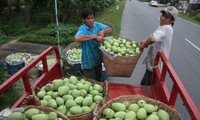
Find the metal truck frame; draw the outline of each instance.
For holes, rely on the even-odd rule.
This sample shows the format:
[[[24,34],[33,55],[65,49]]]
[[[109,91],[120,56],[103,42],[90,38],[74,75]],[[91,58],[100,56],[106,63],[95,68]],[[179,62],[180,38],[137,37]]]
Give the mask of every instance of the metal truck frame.
[[[200,114],[199,110],[190,96],[183,84],[170,63],[163,53],[159,51],[156,57],[154,66],[158,66],[158,64],[161,60],[163,64],[161,71],[159,67],[155,67],[153,72],[152,81],[152,86],[145,86],[130,84],[108,83],[108,99],[111,99],[117,97],[121,95],[129,95],[140,94],[160,101],[165,103],[175,109],[175,105],[177,98],[178,94],[179,95],[187,109],[188,112],[192,120],[200,120]],[[36,86],[39,87],[43,86],[49,82],[55,79],[58,79],[63,77],[63,73],[61,65],[61,60],[58,48],[55,46],[51,46],[43,52],[34,60],[29,64],[25,66],[12,76],[3,83],[0,86],[0,94],[2,94],[12,87],[13,84],[17,82],[20,78],[22,78],[24,87],[25,88],[25,92],[15,103],[11,108],[15,108],[20,106],[20,105],[26,97],[33,94],[33,90]],[[43,66],[43,74],[31,85],[28,73],[34,66],[40,62],[42,62]],[[49,68],[48,69],[47,62],[47,56],[52,53],[54,54],[56,58],[56,62]],[[168,89],[166,85],[166,81],[165,81],[167,73],[168,73],[171,79],[173,84],[171,90]]]

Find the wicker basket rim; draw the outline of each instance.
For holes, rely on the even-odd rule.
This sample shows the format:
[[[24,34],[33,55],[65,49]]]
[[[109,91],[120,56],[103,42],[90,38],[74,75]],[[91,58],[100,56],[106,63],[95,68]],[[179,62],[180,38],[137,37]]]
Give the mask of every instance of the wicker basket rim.
[[[157,105],[160,109],[164,109],[169,112],[171,112],[168,114],[172,115],[172,117],[176,118],[173,120],[182,120],[182,118],[180,114],[175,110],[166,104],[158,100],[153,99],[139,94],[134,94],[136,95],[125,95],[117,97],[108,101],[103,103],[103,106],[98,106],[100,107],[93,112],[94,116],[93,120],[97,120],[101,117],[100,116],[105,108],[110,107],[113,102],[125,101],[125,100],[129,101],[127,100],[137,100],[142,99],[146,101],[148,103],[152,103],[150,104]]]

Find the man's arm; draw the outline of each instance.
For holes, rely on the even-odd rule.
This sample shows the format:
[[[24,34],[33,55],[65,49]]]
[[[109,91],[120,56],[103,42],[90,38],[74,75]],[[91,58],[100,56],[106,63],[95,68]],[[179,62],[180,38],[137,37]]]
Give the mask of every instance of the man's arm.
[[[95,39],[100,42],[102,42],[103,39],[102,36],[94,35],[82,35],[80,36],[75,36],[75,38],[74,38],[76,42],[80,42],[90,40]]]
[[[155,41],[156,43],[156,41],[153,35],[151,35],[144,40],[139,43],[139,47],[142,49],[148,47],[148,45],[150,45],[154,43]]]
[[[110,28],[106,28],[106,29],[99,32],[98,35],[102,36],[104,39],[104,35],[107,33],[109,33],[113,30]]]

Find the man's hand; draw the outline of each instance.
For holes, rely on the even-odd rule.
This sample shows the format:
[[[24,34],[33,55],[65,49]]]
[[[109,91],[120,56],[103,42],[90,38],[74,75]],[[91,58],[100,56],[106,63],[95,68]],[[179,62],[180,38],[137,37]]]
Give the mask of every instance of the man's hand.
[[[146,48],[147,48],[146,41],[141,41],[139,44],[139,48],[143,49]]]
[[[103,37],[101,36],[96,36],[96,40],[100,43],[104,42],[103,41]]]
[[[149,47],[147,46],[150,45],[154,43],[155,41],[156,43],[156,41],[153,35],[151,35],[144,40],[139,43],[139,46],[141,49]]]
[[[104,30],[103,30],[99,32],[98,35],[104,38]]]

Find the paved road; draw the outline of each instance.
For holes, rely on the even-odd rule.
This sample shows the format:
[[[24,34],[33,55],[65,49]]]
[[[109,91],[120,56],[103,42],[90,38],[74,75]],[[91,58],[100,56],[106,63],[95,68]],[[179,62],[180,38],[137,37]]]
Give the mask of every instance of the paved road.
[[[199,66],[200,58],[200,43],[199,39],[200,31],[200,26],[189,22],[180,18],[178,18],[175,23],[174,28],[174,36],[171,50],[170,61],[172,65],[182,81],[192,98],[200,109],[200,96],[198,88],[200,84],[200,64]],[[149,7],[147,3],[141,2],[134,0],[131,1],[127,0],[126,3],[122,18],[121,28],[121,36],[123,37],[132,39],[136,41],[140,41],[144,39],[156,29],[159,24],[159,18],[160,14],[159,13],[162,8]],[[145,71],[145,67],[142,62],[146,54],[147,50],[145,50],[138,63],[131,77],[130,78],[114,77],[109,77],[109,81],[114,82],[126,83],[135,84],[139,84]],[[179,112],[187,119],[188,116],[183,109]],[[180,109],[182,109],[182,102],[178,102],[176,106]]]

